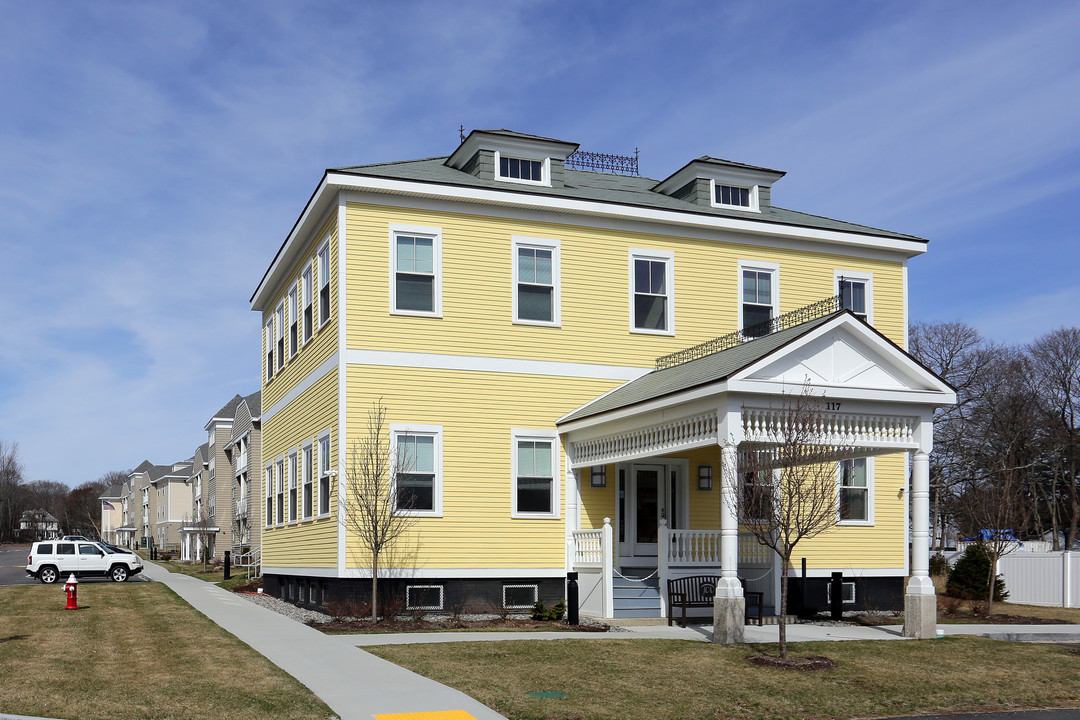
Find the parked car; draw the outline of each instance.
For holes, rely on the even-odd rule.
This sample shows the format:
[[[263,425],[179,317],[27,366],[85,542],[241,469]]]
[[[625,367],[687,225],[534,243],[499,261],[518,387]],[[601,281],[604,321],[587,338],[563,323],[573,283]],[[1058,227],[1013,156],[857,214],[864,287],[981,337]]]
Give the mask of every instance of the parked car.
[[[122,582],[143,571],[142,561],[137,555],[116,552],[92,542],[58,540],[37,542],[32,546],[26,568],[27,574],[46,584],[55,583],[72,573],[77,577],[100,576],[107,577],[116,582]]]

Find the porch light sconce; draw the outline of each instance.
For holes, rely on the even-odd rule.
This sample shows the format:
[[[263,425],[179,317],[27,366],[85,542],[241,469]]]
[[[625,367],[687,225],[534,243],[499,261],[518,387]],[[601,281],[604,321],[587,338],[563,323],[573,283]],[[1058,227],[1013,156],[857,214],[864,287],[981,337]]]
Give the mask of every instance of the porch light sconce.
[[[698,465],[698,489],[701,490],[708,491],[712,490],[712,466],[706,465]]]
[[[606,487],[606,466],[594,466],[591,468],[590,483],[591,487]]]

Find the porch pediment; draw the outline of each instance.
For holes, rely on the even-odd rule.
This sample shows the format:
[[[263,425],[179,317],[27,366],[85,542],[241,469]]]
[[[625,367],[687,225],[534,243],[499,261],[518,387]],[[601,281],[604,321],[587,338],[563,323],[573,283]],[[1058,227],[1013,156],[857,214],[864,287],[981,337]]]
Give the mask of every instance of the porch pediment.
[[[828,388],[864,389],[887,392],[940,394],[947,405],[953,390],[940,379],[917,363],[913,358],[853,318],[841,319],[820,333],[814,333],[793,342],[779,352],[767,356],[731,376],[732,381],[746,380],[798,386],[808,382],[813,386]]]
[[[918,427],[929,419],[934,407],[954,403],[954,390],[899,347],[845,310],[818,318],[724,350],[658,369],[619,387],[559,419],[557,425],[568,441],[574,467],[640,458],[723,442],[733,435],[751,440],[760,427],[777,422],[784,396],[799,392],[808,382],[814,394],[828,400],[829,436],[821,441],[857,447],[869,454],[912,449],[919,444]],[[727,414],[738,411],[740,418],[732,421]]]

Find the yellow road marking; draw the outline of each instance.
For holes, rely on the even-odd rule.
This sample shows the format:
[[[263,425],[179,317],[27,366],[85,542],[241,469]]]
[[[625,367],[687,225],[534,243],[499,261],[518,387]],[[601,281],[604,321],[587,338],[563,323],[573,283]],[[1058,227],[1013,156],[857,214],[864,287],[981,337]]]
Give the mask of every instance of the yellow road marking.
[[[376,720],[476,720],[476,718],[469,713],[463,710],[451,710],[449,711],[439,711],[383,714],[375,715]]]

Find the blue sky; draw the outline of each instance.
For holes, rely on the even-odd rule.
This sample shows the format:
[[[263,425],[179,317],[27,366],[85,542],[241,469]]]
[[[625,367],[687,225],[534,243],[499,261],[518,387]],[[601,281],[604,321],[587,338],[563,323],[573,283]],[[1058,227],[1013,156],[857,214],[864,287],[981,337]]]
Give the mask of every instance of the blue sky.
[[[1073,2],[799,2],[183,2],[1,2],[0,42],[0,260],[5,338],[0,344],[0,440],[19,442],[28,477],[76,484],[148,458],[161,464],[188,457],[203,439],[202,424],[234,394],[254,392],[259,384],[259,321],[246,301],[326,167],[448,154],[457,143],[457,128],[505,127],[578,142],[586,149],[626,154],[640,147],[643,174],[662,179],[693,157],[707,154],[788,171],[772,192],[776,205],[927,237],[931,251],[910,264],[911,319],[967,321],[995,340],[1021,343],[1063,325],[1080,325],[1080,42],[1080,4]]]

